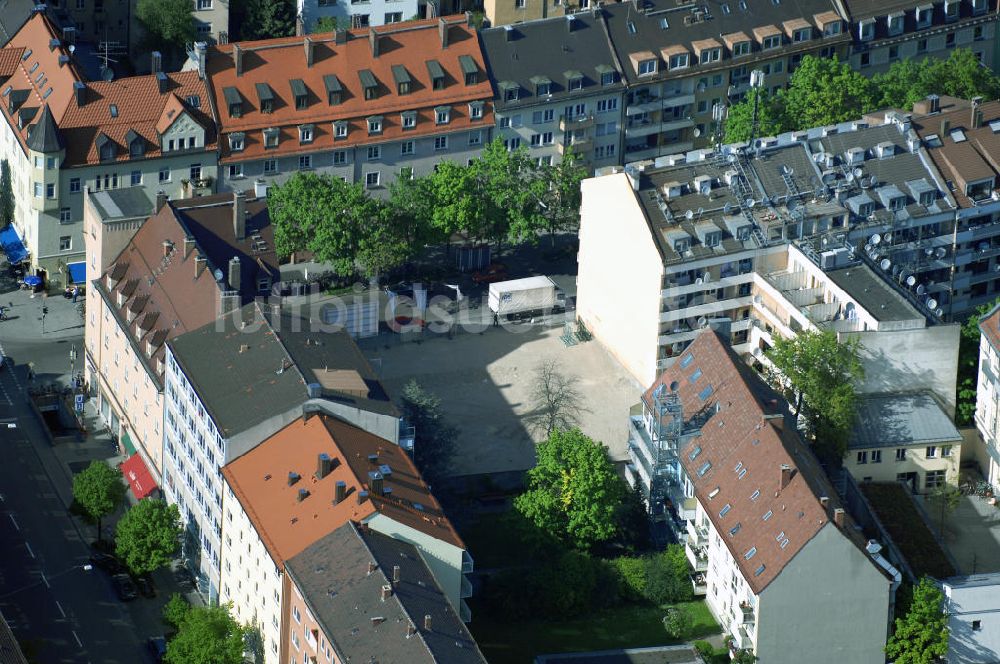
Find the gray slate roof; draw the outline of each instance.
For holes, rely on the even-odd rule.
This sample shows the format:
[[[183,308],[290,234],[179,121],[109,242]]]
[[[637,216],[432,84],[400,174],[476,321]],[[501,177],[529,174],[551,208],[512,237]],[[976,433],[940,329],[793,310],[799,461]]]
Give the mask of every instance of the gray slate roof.
[[[309,321],[290,317],[268,320],[256,304],[248,304],[240,310],[238,320],[247,321],[247,325],[239,329],[235,315],[229,315],[168,342],[175,357],[225,438],[231,437],[272,417],[285,413],[308,401],[307,385],[315,381],[314,368],[356,370],[369,388],[369,398],[322,390],[322,399],[355,405],[362,410],[393,415],[397,412],[370,366],[347,333],[340,331],[313,332]]]
[[[30,149],[37,152],[48,153],[58,152],[65,147],[63,139],[50,110],[48,104],[44,104],[41,115],[29,132],[26,142]]]
[[[342,661],[387,664],[419,664],[437,662],[444,664],[485,664],[485,659],[468,630],[456,614],[414,546],[348,522],[286,562],[286,569]],[[392,585],[392,594],[385,602],[381,598],[382,587]],[[392,583],[394,565],[400,567],[400,583]],[[407,638],[408,626],[416,627],[416,633]],[[431,630],[425,629],[425,618],[430,615]],[[377,569],[369,575],[369,565],[374,562]]]
[[[859,398],[858,420],[849,443],[849,448],[858,449],[915,445],[935,445],[956,443],[962,440],[961,435],[947,415],[928,393],[912,394],[883,394],[863,395]]]
[[[505,102],[501,91],[494,103],[499,110],[597,94],[602,92],[615,93],[622,89],[621,74],[615,60],[602,18],[588,13],[572,14],[572,22],[567,16],[544,19],[480,31],[480,38],[495,90],[503,80],[519,84],[519,99],[515,102]],[[547,78],[551,83],[551,95],[539,98],[535,96],[535,77]],[[583,74],[583,85],[581,90],[569,91],[566,73],[575,71]],[[613,84],[601,86],[601,73],[598,69],[612,68],[617,73]]]
[[[153,202],[150,198],[145,187],[125,187],[127,188],[103,190],[91,193],[90,200],[98,210],[102,219],[109,220],[138,217],[148,218],[153,210]]]

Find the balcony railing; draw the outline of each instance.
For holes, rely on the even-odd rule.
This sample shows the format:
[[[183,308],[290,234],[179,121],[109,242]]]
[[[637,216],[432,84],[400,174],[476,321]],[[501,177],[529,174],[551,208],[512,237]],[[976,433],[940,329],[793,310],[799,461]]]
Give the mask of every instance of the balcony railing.
[[[471,583],[466,576],[463,575],[461,578],[461,584],[460,597],[464,599],[473,596],[473,587]]]
[[[459,616],[463,623],[467,623],[471,622],[472,616],[471,610],[467,604],[464,600],[460,600],[459,612]]]
[[[707,593],[707,581],[706,574],[702,572],[695,572],[690,575],[694,595],[699,596],[705,596]]]
[[[594,122],[594,115],[590,113],[574,115],[565,115],[560,116],[559,128],[563,131],[582,129],[588,128],[592,126]]]
[[[463,550],[462,555],[462,573],[467,574],[472,573],[474,569],[474,561],[471,555],[467,550]]]
[[[690,541],[685,544],[685,552],[692,569],[697,572],[703,572],[708,570],[708,555],[705,546],[692,546]]]
[[[688,521],[687,528],[689,539],[689,543],[696,547],[705,546],[708,541],[708,532],[706,528],[700,527],[695,525],[694,521]]]

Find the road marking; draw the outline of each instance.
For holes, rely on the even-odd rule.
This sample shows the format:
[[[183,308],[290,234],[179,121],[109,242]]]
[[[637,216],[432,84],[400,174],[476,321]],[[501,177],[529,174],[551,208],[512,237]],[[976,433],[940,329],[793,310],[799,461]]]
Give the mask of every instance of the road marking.
[[[74,629],[72,632],[74,638],[78,645],[78,647],[83,648],[82,643]]]
[[[14,526],[16,530],[20,531],[19,525],[18,524],[13,514],[8,515]]]
[[[66,615],[59,601],[58,600],[55,602],[58,610],[63,618],[66,618]]]
[[[43,571],[41,572],[40,572],[42,580],[46,586],[47,588],[51,588],[50,584]]]
[[[34,560],[36,557],[29,543],[26,540],[25,545],[25,546],[30,555]]]

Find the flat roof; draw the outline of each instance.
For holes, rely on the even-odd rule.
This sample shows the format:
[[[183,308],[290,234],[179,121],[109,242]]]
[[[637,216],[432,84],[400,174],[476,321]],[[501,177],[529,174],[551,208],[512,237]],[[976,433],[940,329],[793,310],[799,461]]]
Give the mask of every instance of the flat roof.
[[[854,449],[897,447],[908,445],[934,445],[959,443],[963,438],[952,421],[933,398],[927,393],[911,394],[877,394],[860,396],[858,404],[858,418],[849,443],[849,448]]]
[[[827,276],[838,286],[848,293],[856,302],[876,320],[880,322],[916,320],[925,320],[925,316],[889,286],[865,264],[826,272]]]
[[[153,212],[153,203],[147,194],[147,189],[143,187],[128,187],[95,192],[90,194],[91,201],[104,221],[118,219],[150,216]]]
[[[502,285],[504,291],[527,290],[543,287],[554,286],[554,282],[547,276],[535,276],[500,282],[491,283],[491,291],[495,285],[498,287]]]

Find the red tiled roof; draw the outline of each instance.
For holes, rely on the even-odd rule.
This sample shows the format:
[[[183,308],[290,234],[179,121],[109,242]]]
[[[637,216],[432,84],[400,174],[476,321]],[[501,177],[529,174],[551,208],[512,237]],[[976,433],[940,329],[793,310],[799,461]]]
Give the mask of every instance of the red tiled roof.
[[[402,449],[392,443],[326,414],[297,419],[253,449],[222,468],[222,472],[275,562],[280,566],[318,540],[350,521],[363,522],[377,512],[460,548],[464,545],[410,459]],[[391,489],[391,496],[373,496],[359,504],[359,491],[370,491],[369,471],[377,471],[383,464],[392,469],[384,480],[384,487]],[[334,469],[323,479],[316,478],[318,457],[323,452],[333,459]],[[334,501],[336,485],[340,480],[346,484],[347,497],[339,504]],[[370,454],[378,454],[377,464],[368,460]],[[308,495],[300,500],[300,490],[308,491]],[[299,477],[289,485],[291,473]]]
[[[439,20],[416,21],[348,32],[346,42],[337,44],[333,34],[315,35],[213,46],[209,48],[206,68],[222,133],[245,132],[245,150],[230,154],[227,140],[222,143],[223,158],[231,161],[258,158],[264,154],[282,154],[328,150],[334,147],[397,140],[405,135],[420,136],[492,126],[492,90],[475,30],[462,19],[446,18],[448,46],[443,48]],[[360,78],[361,70],[370,70],[379,84],[378,98],[366,100]],[[342,90],[341,103],[329,106],[324,76],[336,75]],[[291,87],[291,80],[300,79],[308,91],[308,106],[297,110]],[[230,117],[225,89],[236,88],[243,103],[241,117]],[[274,96],[273,113],[261,113],[257,85],[266,84]],[[427,62],[436,60],[445,74],[446,84],[443,89],[434,90]],[[466,86],[460,58],[472,59],[478,70],[478,83]],[[404,67],[410,82],[410,93],[399,95],[392,67]],[[262,129],[281,128],[279,147],[264,149]],[[415,129],[402,131],[400,112],[413,109],[419,113]],[[369,138],[365,117],[383,115],[383,132]],[[451,106],[451,119],[447,125],[436,125],[433,108],[444,105]],[[314,141],[300,146],[297,125],[314,124]],[[349,121],[348,138],[334,141],[332,121]],[[483,117],[477,121],[469,118],[467,103],[473,101],[485,101]],[[237,76],[233,57],[235,51],[241,54],[242,74]],[[306,65],[307,38],[313,52],[313,65]],[[379,56],[373,57],[371,34],[377,35]]]
[[[674,382],[689,427],[692,419],[699,423],[700,435],[694,436],[678,451],[682,465],[694,485],[695,493],[755,594],[760,592],[778,575],[786,564],[830,521],[837,496],[815,459],[794,430],[793,420],[779,406],[778,398],[713,330],[702,332],[679,358],[642,397],[649,407],[653,402],[653,392],[662,384],[667,391]],[[781,488],[782,465],[791,467],[791,480]],[[820,503],[820,495],[830,499],[827,508]]]

